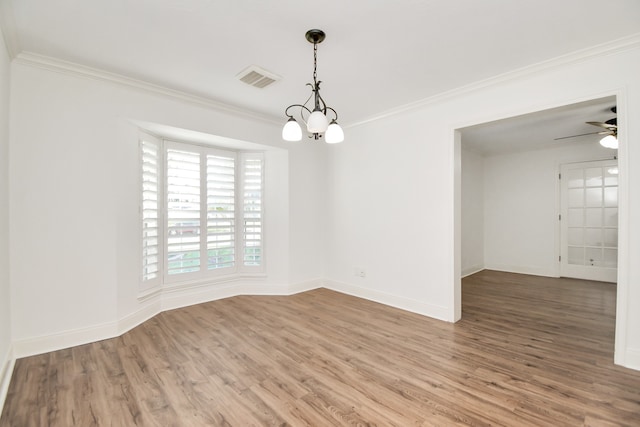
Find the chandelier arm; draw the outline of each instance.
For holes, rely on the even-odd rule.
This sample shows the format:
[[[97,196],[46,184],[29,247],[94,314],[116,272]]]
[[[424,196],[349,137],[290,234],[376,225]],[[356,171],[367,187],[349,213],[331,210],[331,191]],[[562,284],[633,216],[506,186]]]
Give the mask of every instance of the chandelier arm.
[[[337,123],[338,118],[338,114],[337,113],[333,108],[326,106],[325,107],[325,111],[327,110],[331,110],[335,116],[336,117],[332,120],[335,120]],[[326,116],[326,113],[325,114]]]
[[[307,99],[307,100],[302,104],[306,106],[307,104],[310,100],[314,96],[316,92],[315,90],[315,86],[312,85],[314,84],[308,83],[306,85],[311,87],[311,93]]]
[[[311,110],[309,110],[309,108],[302,104],[293,104],[289,106],[288,106],[285,111],[285,115],[289,118],[293,118],[293,115],[292,115],[288,113],[289,109],[293,107],[300,107],[302,112],[302,109],[306,110],[309,114],[311,114]],[[301,113],[301,117],[304,121],[304,118]]]

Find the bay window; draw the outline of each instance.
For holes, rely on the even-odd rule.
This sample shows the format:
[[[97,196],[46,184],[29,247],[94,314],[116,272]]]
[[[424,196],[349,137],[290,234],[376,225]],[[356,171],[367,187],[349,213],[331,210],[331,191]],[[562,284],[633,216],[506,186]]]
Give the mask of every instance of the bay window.
[[[143,287],[189,281],[204,281],[219,276],[262,271],[264,261],[263,228],[264,158],[262,153],[238,151],[172,141],[161,141],[147,134],[140,142],[141,162],[141,175],[142,277]]]

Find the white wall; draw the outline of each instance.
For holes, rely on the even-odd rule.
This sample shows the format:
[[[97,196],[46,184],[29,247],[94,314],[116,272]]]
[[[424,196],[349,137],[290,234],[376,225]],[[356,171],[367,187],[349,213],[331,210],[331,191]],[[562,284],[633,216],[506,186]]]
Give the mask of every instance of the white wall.
[[[484,159],[481,154],[462,148],[461,155],[461,235],[461,270],[463,277],[483,269],[485,265],[485,239],[484,234],[485,220],[484,199],[485,195],[484,186]]]
[[[636,75],[640,65],[640,41],[636,38],[602,54],[594,51],[592,56],[585,52],[518,73],[504,76],[409,107],[403,111],[348,129],[349,140],[330,155],[332,181],[329,195],[332,211],[330,222],[330,249],[327,273],[332,287],[450,321],[456,320],[460,301],[458,297],[460,271],[456,269],[455,227],[456,193],[455,129],[610,95],[618,95],[621,150],[621,190],[629,189],[621,201],[621,233],[624,237],[619,249],[626,255],[619,268],[616,356],[617,363],[640,368],[640,264],[632,261],[640,258],[640,226],[628,218],[640,218],[640,192],[633,190],[640,186],[640,144],[634,143],[640,139],[640,81]],[[367,267],[367,276],[363,278],[353,276],[353,265]]]
[[[289,233],[290,247],[297,249],[289,251],[290,273],[290,283],[301,283],[311,278],[320,279],[326,277],[325,270],[327,220],[329,211],[327,204],[327,151],[333,148],[321,141],[304,141],[297,143],[292,143],[289,152],[290,159],[289,166],[289,227],[296,232]]]
[[[447,269],[453,259],[453,233],[446,235],[447,228],[453,230],[453,194],[451,145],[441,142],[452,136],[453,131],[429,124],[443,117],[440,109],[432,108],[426,113],[422,110],[394,116],[349,129],[347,140],[331,152],[330,161],[331,177],[329,194],[332,212],[331,219],[328,270],[329,286],[335,289],[438,318],[451,320],[449,294],[453,280],[453,269]],[[355,277],[354,266],[365,269],[366,277]]]
[[[559,275],[558,263],[559,247],[558,213],[559,215],[558,176],[560,164],[566,163],[613,158],[617,151],[603,148],[597,142],[590,144],[564,144],[556,148],[485,157],[484,179],[485,195],[484,207],[485,225],[485,267],[490,269],[555,277]]]
[[[2,408],[8,385],[12,363],[11,311],[10,298],[9,253],[9,129],[10,114],[9,110],[10,90],[10,63],[4,41],[0,31],[0,408]]]
[[[324,216],[314,208],[324,204],[315,191],[305,191],[301,184],[313,190],[323,186],[326,155],[314,147],[302,145],[288,152],[280,139],[280,125],[231,114],[218,109],[99,79],[83,77],[59,68],[35,66],[18,58],[12,65],[12,111],[10,195],[13,237],[10,242],[13,340],[17,355],[31,354],[112,336],[137,324],[160,310],[238,293],[284,293],[317,285],[324,268],[322,253],[324,234],[321,227]],[[138,185],[138,129],[129,119],[167,125],[272,146],[267,153],[266,178],[266,205],[267,279],[200,287],[144,299],[138,299],[139,262]],[[289,262],[292,253],[313,255],[302,263]],[[305,239],[289,238],[300,233]]]

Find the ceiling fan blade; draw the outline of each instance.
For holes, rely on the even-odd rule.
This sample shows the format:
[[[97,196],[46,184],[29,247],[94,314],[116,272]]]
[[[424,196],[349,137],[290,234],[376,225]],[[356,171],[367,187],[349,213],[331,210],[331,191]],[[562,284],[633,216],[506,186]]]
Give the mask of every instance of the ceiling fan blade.
[[[556,140],[561,140],[565,139],[578,137],[582,136],[599,134],[602,135],[608,134],[612,134],[612,132],[602,131],[600,132],[593,132],[581,134],[574,135],[556,138],[553,139]]]
[[[617,129],[617,125],[613,124],[604,123],[600,122],[585,122],[588,124],[595,126],[601,127],[609,130],[613,130]]]

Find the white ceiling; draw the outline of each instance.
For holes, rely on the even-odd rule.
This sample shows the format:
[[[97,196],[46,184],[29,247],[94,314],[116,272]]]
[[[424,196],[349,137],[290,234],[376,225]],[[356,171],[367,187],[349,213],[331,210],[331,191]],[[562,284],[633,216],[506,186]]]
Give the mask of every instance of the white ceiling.
[[[324,0],[319,2],[289,0],[0,0],[1,21],[9,49],[15,55],[24,52],[44,55],[116,73],[205,97],[284,122],[284,109],[290,104],[303,102],[310,93],[306,83],[311,81],[313,49],[303,36],[309,28],[320,28],[328,34],[318,51],[318,78],[323,81],[322,94],[327,103],[338,111],[341,124],[347,127],[387,111],[481,80],[586,48],[640,33],[640,0]],[[236,74],[253,63],[283,78],[265,89],[256,89],[236,80]]]
[[[586,123],[587,121],[602,122],[618,116],[610,110],[616,105],[616,96],[611,96],[547,110],[487,123],[462,129],[462,143],[465,148],[485,155],[491,155],[534,150],[560,146],[568,144],[598,144],[603,135],[596,134],[607,130]],[[591,135],[583,134],[595,133]],[[572,138],[564,137],[576,136]],[[555,138],[564,138],[559,140]]]

